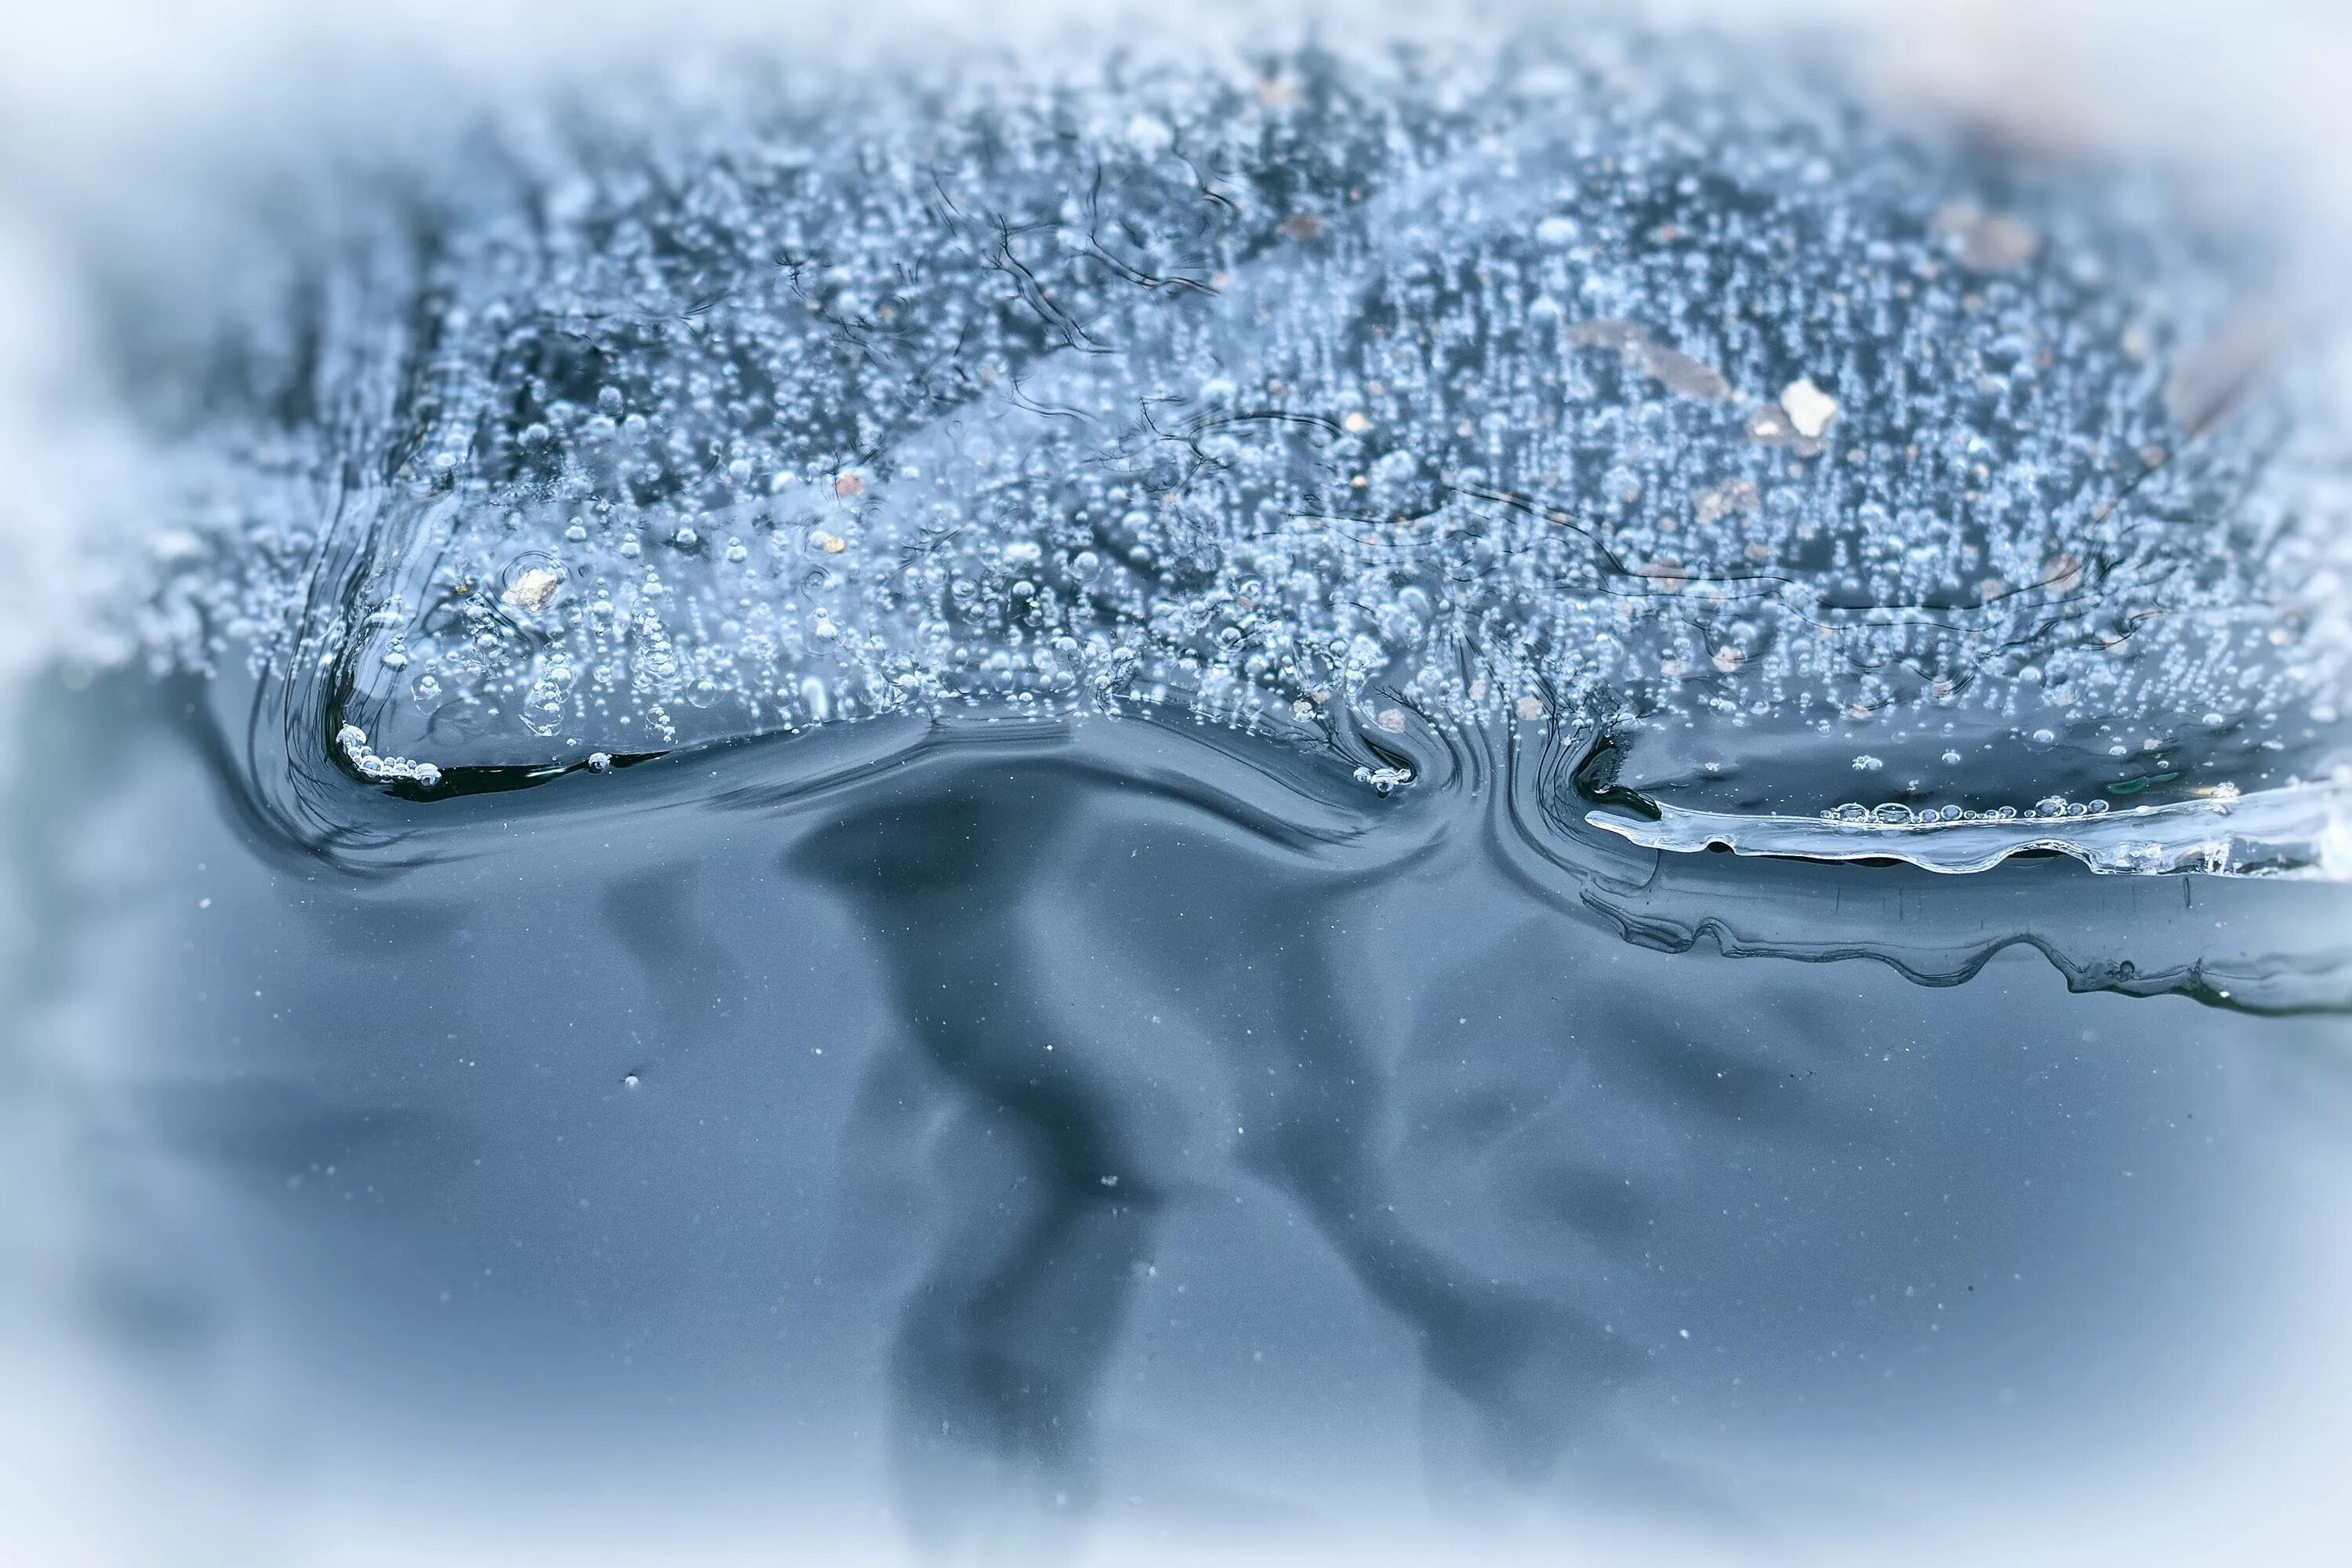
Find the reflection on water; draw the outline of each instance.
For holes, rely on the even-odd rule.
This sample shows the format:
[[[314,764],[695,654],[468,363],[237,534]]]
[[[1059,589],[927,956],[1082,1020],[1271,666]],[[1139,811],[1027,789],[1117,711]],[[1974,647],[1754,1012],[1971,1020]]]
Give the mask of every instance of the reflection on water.
[[[2323,1302],[2345,1275],[2342,1026],[2310,1006],[2312,885],[2107,879],[2049,859],[1955,881],[1906,868],[1678,858],[1512,825],[1533,770],[1470,747],[1443,786],[1382,800],[1307,756],[1150,719],[908,731],[814,773],[793,738],[457,801],[411,805],[374,859],[338,864],[242,816],[205,703],[117,682],[44,702],[30,742],[55,763],[16,814],[43,922],[25,1034],[55,1158],[37,1167],[55,1225],[26,1342],[121,1391],[91,1449],[159,1500],[104,1533],[141,1560],[206,1561],[259,1541],[288,1562],[362,1560],[379,1538],[500,1556],[695,1550],[1001,1562],[1555,1552],[1565,1541],[1658,1559],[1977,1550],[2006,1530],[2045,1550],[2147,1510],[2167,1534],[2330,1519],[2322,1458],[2343,1436]],[[2158,970],[2182,912],[2249,950],[2305,957],[2278,1017],[2068,984]],[[1787,956],[1708,877],[1790,876],[1772,896],[1811,935],[1946,968]],[[1730,940],[1667,939],[1678,900],[1716,907]],[[1993,922],[2030,906],[2045,953]]]

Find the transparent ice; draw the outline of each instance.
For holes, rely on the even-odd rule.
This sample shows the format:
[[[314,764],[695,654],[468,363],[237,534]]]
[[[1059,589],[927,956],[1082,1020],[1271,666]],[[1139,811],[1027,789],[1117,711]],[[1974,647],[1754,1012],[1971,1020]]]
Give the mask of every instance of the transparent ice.
[[[1057,715],[1168,707],[1327,750],[1374,790],[1408,789],[1432,734],[1509,731],[1577,754],[1572,810],[1653,846],[1900,858],[1964,870],[2042,845],[2116,870],[2343,867],[2346,447],[2327,338],[2289,310],[2261,239],[2204,222],[2158,170],[2037,164],[1940,132],[1900,128],[1817,68],[1622,40],[1370,58],[1316,49],[1236,68],[1079,66],[824,83],[750,68],[716,84],[517,101],[418,146],[352,154],[262,300],[222,313],[193,426],[240,458],[198,516],[154,624],[167,658],[218,658],[239,628],[304,669],[323,657],[335,758],[363,779],[426,794],[487,770],[534,774],[846,720],[982,705]]]

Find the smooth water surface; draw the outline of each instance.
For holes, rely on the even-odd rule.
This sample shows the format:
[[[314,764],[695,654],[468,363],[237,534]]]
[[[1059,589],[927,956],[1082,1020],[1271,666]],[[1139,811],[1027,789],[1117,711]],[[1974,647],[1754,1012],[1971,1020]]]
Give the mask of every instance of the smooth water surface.
[[[1923,984],[1867,956],[1817,963],[1627,941],[1625,908],[1671,910],[1677,868],[1769,867],[1564,840],[1570,863],[1525,858],[1475,808],[1418,821],[1334,776],[1150,720],[940,731],[814,793],[782,787],[794,739],[420,807],[409,864],[352,868],[256,831],[203,710],[130,684],[51,701],[39,742],[58,765],[18,815],[43,925],[26,1017],[37,1112],[58,1144],[38,1192],[59,1221],[27,1343],[65,1342],[129,1404],[93,1407],[105,1488],[133,1484],[152,1506],[107,1518],[102,1536],[146,1561],[361,1561],[424,1547],[625,1562],[652,1550],[790,1560],[1446,1560],[1587,1549],[1707,1561],[1978,1552],[2243,1539],[2259,1514],[2284,1553],[2329,1526],[2345,1408],[2329,1303],[2343,1282],[2344,1032],[2333,1016],[2257,1017],[2179,996],[2078,993],[2034,946],[2004,947],[1960,985]],[[1923,924],[2016,888],[2084,929],[2256,920],[2228,879],[2116,879],[2043,859],[1957,882],[1903,866],[1798,866],[1783,903],[1909,893]]]

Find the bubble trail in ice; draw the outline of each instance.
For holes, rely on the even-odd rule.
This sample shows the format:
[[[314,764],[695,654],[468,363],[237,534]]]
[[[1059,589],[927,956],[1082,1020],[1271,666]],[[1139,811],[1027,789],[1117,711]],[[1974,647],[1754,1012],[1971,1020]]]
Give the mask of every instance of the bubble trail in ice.
[[[204,663],[246,637],[322,677],[315,727],[358,776],[414,795],[845,721],[984,705],[1045,715],[1165,708],[1328,749],[1372,790],[1412,787],[1408,731],[1506,732],[1576,753],[1558,811],[1650,844],[1980,868],[2025,847],[2062,848],[2105,870],[2344,868],[2347,533],[2329,342],[2285,315],[2261,243],[2204,226],[2158,170],[2024,163],[1954,136],[1897,128],[1822,72],[1695,43],[1517,41],[1434,56],[1306,51],[1237,67],[1028,65],[820,84],[753,69],[686,91],[636,84],[497,107],[459,134],[351,160],[306,223],[270,231],[281,277],[145,383],[152,417],[237,458],[184,530],[149,623],[159,655]]]

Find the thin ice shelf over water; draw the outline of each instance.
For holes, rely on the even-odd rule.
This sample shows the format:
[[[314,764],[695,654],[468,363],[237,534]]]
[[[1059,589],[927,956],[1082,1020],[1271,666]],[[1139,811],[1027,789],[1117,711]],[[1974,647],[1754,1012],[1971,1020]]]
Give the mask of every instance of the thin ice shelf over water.
[[[1044,715],[1170,709],[1328,749],[1376,789],[1412,786],[1406,724],[1450,732],[1537,725],[1611,801],[1593,820],[1657,847],[1901,858],[1954,871],[2052,847],[2108,870],[2340,868],[2347,658],[2346,420],[2328,390],[2337,345],[2284,313],[2273,246],[2200,222],[2159,170],[2036,163],[1891,121],[1826,72],[1682,42],[1614,39],[1366,59],[1318,49],[1249,65],[981,69],[823,86],[747,68],[719,86],[556,95],[488,110],[467,131],[352,157],[304,229],[271,231],[286,287],[220,318],[175,384],[206,390],[191,437],[236,451],[248,477],[159,592],[203,614],[154,619],[169,658],[219,658],[233,624],[327,683],[320,731],[356,777],[427,796],[487,769],[528,775],[866,717],[989,706]]]

